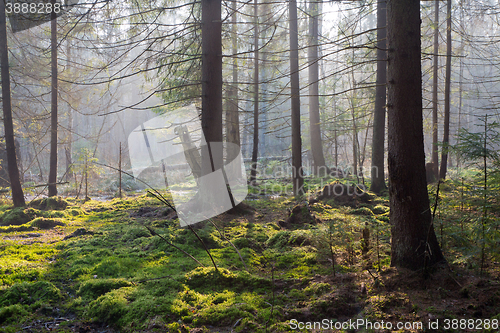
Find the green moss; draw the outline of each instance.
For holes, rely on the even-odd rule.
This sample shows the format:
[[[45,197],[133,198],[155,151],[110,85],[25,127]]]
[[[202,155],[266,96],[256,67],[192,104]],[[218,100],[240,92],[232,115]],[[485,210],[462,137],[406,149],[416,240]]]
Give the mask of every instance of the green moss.
[[[51,303],[59,301],[61,298],[61,291],[53,284],[46,281],[38,281],[33,283],[25,282],[15,284],[0,293],[0,306],[7,306],[19,303],[24,304],[32,304],[38,301],[41,301]]]
[[[359,215],[372,216],[373,214],[372,210],[370,208],[366,207],[358,207],[360,208],[353,209],[349,212],[353,215]]]
[[[331,285],[327,283],[311,283],[308,287],[304,288],[303,292],[307,295],[313,295],[320,296],[326,293],[331,290]]]
[[[376,206],[372,208],[373,213],[378,215],[379,214],[384,214],[388,212],[389,212],[389,207],[388,207],[381,205],[376,205]]]
[[[95,299],[115,289],[118,289],[124,287],[129,287],[133,284],[123,279],[91,279],[81,283],[79,288],[77,292],[77,295],[87,299]]]
[[[279,231],[269,238],[266,243],[267,247],[277,248],[281,248],[288,244],[289,241],[291,236],[291,231]]]
[[[13,305],[2,307],[0,309],[0,324],[17,323],[21,322],[20,318],[29,315],[27,308],[19,304],[15,304]]]
[[[85,316],[95,321],[110,323],[114,323],[120,326],[124,324],[124,320],[120,321],[127,312],[127,306],[128,302],[127,297],[133,289],[130,287],[126,287],[111,291],[99,297],[95,300],[89,303]]]
[[[390,223],[390,218],[387,216],[377,216],[377,220],[379,220],[383,222]]]
[[[44,198],[36,199],[30,202],[29,206],[35,208],[39,210],[64,210],[68,206],[68,202],[60,197],[47,197],[49,198]]]
[[[59,219],[53,219],[41,217],[38,217],[31,221],[28,225],[35,228],[42,229],[51,229],[57,226],[63,226],[66,224]]]
[[[240,271],[235,273],[223,268],[218,268],[217,272],[214,267],[198,267],[185,275],[185,283],[192,288],[229,288],[233,289],[246,290],[254,288],[265,288],[270,286],[270,281],[266,279],[251,275],[251,274],[245,271]]]
[[[141,226],[131,226],[133,227],[129,228],[123,236],[122,240],[125,241],[129,241],[144,237],[151,237],[151,235],[149,231],[145,228]]]
[[[26,223],[30,221],[33,217],[27,209],[26,212],[24,208],[15,208],[7,211],[2,215],[0,225],[4,226],[13,225],[21,225]]]

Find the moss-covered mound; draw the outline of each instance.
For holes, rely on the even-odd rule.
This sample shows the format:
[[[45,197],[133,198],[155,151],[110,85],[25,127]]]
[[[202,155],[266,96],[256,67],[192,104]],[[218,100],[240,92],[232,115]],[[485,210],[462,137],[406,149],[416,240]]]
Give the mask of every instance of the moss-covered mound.
[[[279,221],[279,225],[284,228],[290,228],[294,225],[311,224],[315,224],[321,221],[312,215],[308,205],[306,204],[300,204],[293,207],[293,208],[289,214],[288,218],[284,221]]]
[[[99,279],[89,280],[82,282],[77,292],[77,295],[83,298],[88,299],[95,299],[113,290],[122,288],[132,286],[132,284],[124,279],[116,278],[110,279]]]
[[[29,213],[31,212],[24,209],[25,208],[19,207],[21,208],[16,208],[6,211],[0,218],[0,225],[2,226],[17,225],[21,225],[26,223],[32,220],[33,216]]]
[[[42,198],[34,200],[30,202],[29,206],[40,210],[63,210],[67,208],[68,204],[69,203],[60,197],[49,197],[47,198]]]
[[[29,223],[30,226],[40,229],[51,229],[57,226],[62,226],[66,225],[66,224],[58,219],[46,218],[42,217],[38,217]]]
[[[11,306],[17,304],[22,300],[22,304],[27,305],[39,302],[57,302],[62,298],[60,290],[53,284],[47,281],[38,281],[33,283],[28,282],[16,283],[9,288],[0,292],[0,307]]]

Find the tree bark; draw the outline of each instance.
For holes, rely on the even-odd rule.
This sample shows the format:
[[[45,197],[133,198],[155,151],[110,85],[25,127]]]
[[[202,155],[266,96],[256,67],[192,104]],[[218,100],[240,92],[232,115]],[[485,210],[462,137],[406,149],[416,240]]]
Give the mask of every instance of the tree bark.
[[[238,51],[237,48],[237,5],[236,0],[232,0],[232,10],[233,12],[231,20],[232,26],[232,52],[234,56],[232,66],[232,82],[228,88],[228,99],[226,111],[226,141],[234,145],[227,147],[226,164],[235,159],[239,153],[240,150],[235,148],[240,146],[240,132],[239,125],[238,102],[238,64],[236,55]],[[240,174],[241,170],[237,172]]]
[[[21,186],[20,177],[17,161],[15,148],[14,131],[11,103],[10,77],[8,52],[5,5],[4,1],[0,1],[0,32],[1,72],[2,98],[3,116],[7,159],[8,167],[8,171],[12,193],[13,203],[15,207],[21,207],[25,205],[24,194]]]
[[[253,139],[252,160],[252,164],[250,176],[250,184],[255,185],[256,180],[257,168],[258,149],[259,139],[259,39],[258,16],[258,1],[254,0],[254,83],[253,81],[254,89],[254,108],[253,121],[254,119],[253,128]]]
[[[319,68],[318,45],[319,23],[319,13],[317,0],[313,0],[310,4],[309,31],[310,38],[308,51],[309,71],[309,118],[310,124],[311,150],[314,164],[313,169],[314,174],[322,176],[321,175],[328,173],[325,162],[323,151],[323,147],[321,135],[319,104]]]
[[[439,57],[438,59],[439,47],[438,39],[439,37],[439,0],[435,0],[435,6],[434,29],[434,40],[433,63],[433,83],[432,106],[432,150],[431,163],[433,163],[433,169],[434,179],[437,180],[438,176],[438,167],[439,163],[438,158],[438,69]]]
[[[201,118],[202,128],[207,143],[223,141],[222,128],[222,53],[221,30],[222,25],[221,18],[221,0],[202,0],[202,102],[202,114]],[[222,160],[215,159],[212,166],[216,170],[222,168]],[[209,162],[212,158],[202,158],[203,162]],[[211,165],[209,169],[213,169]]]
[[[452,50],[451,21],[451,0],[448,0],[447,5],[447,48],[445,76],[445,97],[444,114],[443,143],[441,155],[441,161],[439,179],[446,179],[448,156],[449,133],[450,127],[450,101],[451,79],[451,54]]]
[[[371,185],[370,190],[378,194],[387,188],[385,182],[385,160],[384,156],[385,152],[385,135],[386,105],[387,57],[387,33],[386,29],[387,23],[387,17],[386,13],[387,7],[386,0],[379,0],[377,4],[377,58],[376,91],[374,115],[373,128],[372,151]]]
[[[57,57],[57,17],[55,12],[51,12],[51,17],[51,127],[50,158],[48,194],[49,197],[57,195],[57,188],[56,184],[57,180],[57,149],[58,137],[57,133],[58,119],[58,103],[57,99],[58,89],[58,80]],[[55,5],[55,0],[51,0],[52,4]]]
[[[73,128],[73,116],[72,107],[70,103],[68,98],[67,108],[68,112],[67,117],[68,115],[67,133],[65,151],[66,176],[66,180],[69,181],[75,177],[74,172],[72,166],[73,162],[72,161],[72,142],[73,138],[72,134]],[[67,71],[71,73],[71,64],[70,62],[71,48],[69,39],[68,38],[66,48],[67,58],[66,65]]]
[[[387,12],[388,22],[388,126],[388,154],[390,209],[390,219],[392,226],[392,250],[391,265],[416,270],[438,262],[444,259],[437,241],[431,221],[431,215],[426,183],[422,112],[421,50],[420,39],[420,2],[411,0],[388,0]]]
[[[291,87],[291,116],[292,148],[292,171],[293,191],[295,196],[300,196],[304,194],[303,183],[301,136],[300,111],[299,69],[298,60],[298,35],[297,12],[297,5],[296,0],[290,0],[289,5],[290,44],[290,81]]]

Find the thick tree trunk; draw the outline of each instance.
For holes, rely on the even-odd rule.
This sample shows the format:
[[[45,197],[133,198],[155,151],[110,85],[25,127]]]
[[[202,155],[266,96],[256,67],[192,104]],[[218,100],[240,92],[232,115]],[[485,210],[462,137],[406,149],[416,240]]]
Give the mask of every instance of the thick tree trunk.
[[[444,112],[443,145],[441,157],[441,161],[439,179],[445,179],[447,171],[448,154],[448,150],[450,123],[450,100],[451,78],[451,54],[452,50],[451,25],[451,0],[448,0],[447,7],[447,51],[446,62],[445,85],[445,99]]]
[[[238,65],[236,55],[238,51],[237,48],[237,13],[236,0],[232,1],[232,9],[233,13],[231,18],[232,22],[232,52],[234,56],[232,67],[232,82],[228,89],[228,99],[226,111],[226,141],[234,145],[228,145],[226,159],[226,164],[235,159],[239,153],[240,141],[239,116],[238,111]],[[241,173],[241,170],[237,171],[238,175]]]
[[[309,31],[310,38],[308,51],[309,71],[309,118],[310,124],[311,150],[313,158],[313,172],[318,175],[323,175],[327,173],[327,170],[324,157],[322,140],[321,135],[319,104],[319,69],[318,44],[319,22],[319,17],[318,4],[317,0],[313,0],[310,4]]]
[[[24,195],[21,185],[19,172],[16,155],[14,135],[14,130],[11,105],[10,74],[9,67],[8,50],[6,24],[5,5],[4,1],[0,1],[0,41],[1,73],[2,95],[3,118],[4,124],[5,137],[8,171],[12,193],[13,203],[15,207],[21,207],[25,205]]]
[[[298,35],[297,12],[297,5],[296,0],[289,0],[289,15],[290,37],[290,57],[291,108],[292,154],[292,171],[293,191],[295,196],[299,196],[304,194],[303,185],[303,181],[301,137],[300,110],[299,70],[298,59]]]
[[[258,1],[254,0],[254,94],[253,135],[252,163],[250,177],[250,184],[255,185],[256,180],[257,168],[258,149],[259,139],[259,38],[258,15]]]
[[[438,175],[438,134],[438,67],[439,59],[438,55],[439,51],[439,45],[438,41],[439,35],[439,0],[435,0],[435,7],[434,30],[433,72],[433,83],[432,106],[432,150],[431,163],[433,163],[433,169],[434,179],[438,180],[437,179]]]
[[[376,91],[374,115],[373,130],[372,151],[371,185],[370,190],[375,193],[379,194],[382,190],[386,189],[385,178],[385,160],[384,156],[385,152],[385,139],[386,99],[387,56],[387,41],[386,39],[387,33],[386,29],[387,21],[386,11],[387,7],[386,0],[379,0],[377,3],[377,58]]]
[[[411,0],[388,0],[387,12],[388,24],[388,153],[390,208],[390,219],[392,226],[392,257],[391,265],[416,270],[443,260],[442,254],[433,229],[426,183],[422,112],[421,50],[420,41],[420,2]]]
[[[222,54],[221,31],[222,24],[221,19],[221,0],[202,0],[202,102],[202,115],[201,119],[203,132],[207,143],[223,141],[222,128]],[[222,160],[213,159],[213,168],[216,170],[222,168]],[[204,163],[210,163],[211,158],[202,158]],[[208,169],[212,169],[211,165]]]
[[[52,11],[51,18],[51,125],[50,160],[49,175],[48,184],[49,182],[48,191],[49,197],[57,195],[57,149],[58,137],[57,133],[58,119],[58,103],[57,99],[58,89],[58,80],[57,57],[57,22],[56,13]],[[54,4],[55,0],[52,0],[52,4]]]

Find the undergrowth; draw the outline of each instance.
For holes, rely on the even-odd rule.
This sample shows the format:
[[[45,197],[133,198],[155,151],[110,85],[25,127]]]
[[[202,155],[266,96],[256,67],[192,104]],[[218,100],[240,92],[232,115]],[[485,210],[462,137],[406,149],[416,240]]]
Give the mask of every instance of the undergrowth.
[[[74,318],[52,328],[62,332],[83,323],[108,325],[122,332],[187,332],[196,328],[201,332],[216,332],[223,328],[237,332],[281,332],[291,330],[289,323],[292,318],[305,321],[320,318],[329,318],[339,321],[366,315],[375,318],[387,315],[386,298],[372,299],[382,286],[382,276],[390,264],[390,232],[388,198],[371,195],[371,201],[354,205],[340,205],[333,200],[317,202],[306,207],[319,221],[299,222],[285,229],[280,224],[297,203],[288,196],[246,201],[255,211],[240,216],[225,214],[215,219],[218,229],[210,223],[196,225],[196,232],[205,244],[219,267],[215,270],[205,250],[191,231],[179,227],[179,223],[156,199],[143,195],[134,198],[116,199],[107,202],[66,200],[52,206],[43,201],[24,209],[1,206],[0,211],[0,326],[3,332],[17,332],[23,327],[37,328],[35,323],[55,322],[53,318]],[[478,268],[478,252],[477,209],[473,203],[459,201],[472,196],[462,194],[466,189],[458,181],[447,181],[442,189],[435,229],[445,253],[451,262],[474,269]],[[487,241],[488,259],[497,261],[498,251],[494,252],[498,235],[493,231]],[[362,230],[369,229],[370,236],[368,249],[363,253]],[[363,275],[366,281],[365,292],[354,283],[354,277]],[[495,214],[490,221],[492,230],[497,228],[498,219]],[[201,266],[178,250],[183,249],[199,261]],[[238,248],[244,263],[228,240]],[[396,304],[408,305],[407,297]]]

